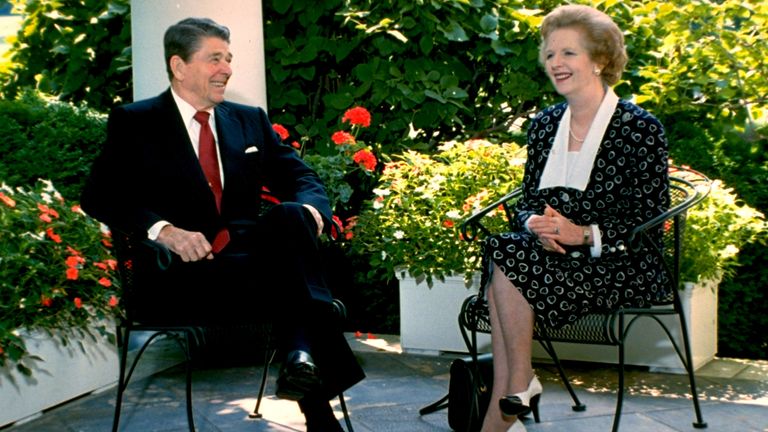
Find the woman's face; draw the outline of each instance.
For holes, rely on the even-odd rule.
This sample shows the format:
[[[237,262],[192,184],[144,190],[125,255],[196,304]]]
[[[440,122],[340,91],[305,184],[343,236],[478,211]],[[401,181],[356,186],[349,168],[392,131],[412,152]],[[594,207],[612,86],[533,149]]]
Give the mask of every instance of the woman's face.
[[[585,46],[584,37],[580,29],[570,27],[553,30],[546,39],[544,54],[546,72],[558,93],[568,98],[576,97],[580,95],[587,95],[595,91],[602,93],[602,82],[599,76],[595,75],[594,70],[600,66],[593,62]]]

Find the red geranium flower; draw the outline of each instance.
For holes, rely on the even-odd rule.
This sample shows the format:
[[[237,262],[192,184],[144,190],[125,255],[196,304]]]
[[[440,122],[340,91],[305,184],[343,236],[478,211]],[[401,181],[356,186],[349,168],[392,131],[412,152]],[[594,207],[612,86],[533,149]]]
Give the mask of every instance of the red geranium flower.
[[[299,149],[301,148],[301,144],[299,142],[295,141],[294,140],[291,144],[291,146],[297,149]]]
[[[367,149],[363,149],[356,152],[353,156],[353,161],[364,166],[366,170],[370,171],[374,171],[377,161],[375,155]]]
[[[78,297],[75,297],[73,301],[76,308],[78,308],[78,309],[82,307],[82,299]]]
[[[273,124],[272,127],[273,129],[280,137],[283,141],[289,137],[289,133],[287,129],[283,126],[279,124]]]
[[[110,307],[116,307],[119,303],[119,302],[118,298],[114,295],[111,295],[108,304]]]
[[[365,127],[369,127],[371,122],[371,115],[365,108],[361,107],[354,107],[346,111],[342,119],[342,122],[346,122],[349,121],[351,125],[355,125]]]
[[[334,143],[338,145],[349,144],[355,144],[355,137],[349,133],[344,131],[338,131],[332,134],[331,138]]]
[[[112,285],[111,281],[107,278],[105,277],[103,277],[99,279],[98,283],[103,286],[105,287],[109,287],[112,286]]]
[[[452,220],[448,219],[443,221],[442,225],[447,228],[452,228],[454,227],[454,223]]]

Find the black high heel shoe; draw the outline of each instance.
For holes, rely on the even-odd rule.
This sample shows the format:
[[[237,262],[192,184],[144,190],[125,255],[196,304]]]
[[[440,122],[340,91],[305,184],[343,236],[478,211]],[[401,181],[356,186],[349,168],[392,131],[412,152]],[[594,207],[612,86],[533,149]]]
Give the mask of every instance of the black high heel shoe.
[[[523,392],[505,396],[499,400],[499,407],[503,414],[507,416],[521,416],[533,412],[535,422],[540,423],[538,406],[543,388],[538,378],[535,375],[530,382],[528,388]]]

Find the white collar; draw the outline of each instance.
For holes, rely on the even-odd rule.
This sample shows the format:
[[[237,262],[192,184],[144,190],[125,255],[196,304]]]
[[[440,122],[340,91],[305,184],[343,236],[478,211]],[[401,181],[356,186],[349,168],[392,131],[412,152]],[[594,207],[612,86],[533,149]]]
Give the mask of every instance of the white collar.
[[[570,131],[570,124],[571,114],[570,107],[567,107],[559,124],[539,185],[539,189],[558,187],[567,187],[584,191],[588,184],[596,155],[619,100],[611,88],[608,88],[594,119],[590,127],[580,150],[574,161],[574,166],[568,168],[568,139]]]
[[[199,125],[194,119],[194,117],[197,111],[193,106],[178,95],[171,86],[171,93],[184,122],[188,129],[192,126]],[[215,130],[215,117],[213,108],[206,110],[211,115],[209,120],[212,130]],[[213,137],[216,137],[215,132]]]

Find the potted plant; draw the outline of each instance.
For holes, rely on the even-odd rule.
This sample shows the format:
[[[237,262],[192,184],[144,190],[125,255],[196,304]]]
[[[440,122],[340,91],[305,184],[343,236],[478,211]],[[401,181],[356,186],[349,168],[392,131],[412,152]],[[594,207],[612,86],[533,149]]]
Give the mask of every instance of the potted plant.
[[[96,221],[84,214],[76,204],[67,203],[49,181],[41,180],[31,188],[0,186],[0,328],[0,381],[4,388],[0,402],[3,407],[0,425],[35,413],[47,407],[116,381],[117,360],[113,331],[114,319],[120,312],[115,260],[111,257],[109,233]],[[64,383],[53,381],[59,378],[66,379]],[[85,361],[85,366],[76,366],[81,361]]]
[[[438,153],[431,155],[410,151],[395,156],[386,164],[374,193],[374,198],[361,213],[355,226],[351,246],[351,253],[370,256],[372,266],[399,278],[401,345],[405,351],[465,351],[457,323],[457,318],[461,303],[478,285],[476,272],[479,265],[479,244],[463,241],[459,231],[460,223],[471,214],[517,186],[521,182],[525,157],[524,149],[513,143],[496,144],[483,140],[471,140],[464,142],[448,142],[441,145]],[[504,223],[500,215],[495,215],[500,225]],[[425,313],[424,306],[429,307],[429,313]]]

